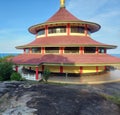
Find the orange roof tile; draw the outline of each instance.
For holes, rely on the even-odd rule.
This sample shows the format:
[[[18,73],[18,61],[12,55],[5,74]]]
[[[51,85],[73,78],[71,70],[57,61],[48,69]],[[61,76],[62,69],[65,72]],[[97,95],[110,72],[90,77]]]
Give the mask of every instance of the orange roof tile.
[[[99,54],[101,55],[93,54],[86,54],[82,55],[76,54],[57,55],[49,54],[45,55],[37,54],[22,54],[20,55],[19,55],[13,58],[13,62],[16,64],[21,64],[36,65],[49,63],[50,64],[82,64],[80,65],[89,64],[113,64],[120,63],[120,58],[115,57],[107,54]]]
[[[113,45],[109,45],[98,42],[89,37],[85,36],[54,36],[50,37],[44,37],[35,39],[34,41],[26,45],[15,47],[19,49],[30,47],[62,47],[60,46],[67,47],[72,47],[76,46],[77,47],[82,46],[86,46],[90,47],[88,46],[95,47],[104,47],[113,48],[117,47]]]
[[[67,8],[62,7],[64,8],[60,8],[52,17],[47,20],[47,22],[51,22],[64,21],[81,21],[79,19],[74,16],[67,10],[65,9]]]

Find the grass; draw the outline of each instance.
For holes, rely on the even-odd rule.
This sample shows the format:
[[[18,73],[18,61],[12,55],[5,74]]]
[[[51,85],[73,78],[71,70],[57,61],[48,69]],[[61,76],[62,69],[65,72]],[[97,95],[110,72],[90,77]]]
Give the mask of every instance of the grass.
[[[116,96],[106,95],[108,94],[102,94],[103,97],[108,100],[116,104],[120,107],[120,97]]]

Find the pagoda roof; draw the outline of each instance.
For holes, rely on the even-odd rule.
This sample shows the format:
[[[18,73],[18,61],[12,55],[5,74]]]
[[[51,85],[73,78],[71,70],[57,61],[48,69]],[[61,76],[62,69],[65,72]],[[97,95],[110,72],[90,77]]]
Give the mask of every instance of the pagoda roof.
[[[116,48],[116,46],[114,45],[109,45],[102,43],[98,42],[87,36],[51,36],[49,37],[43,37],[35,39],[35,40],[28,44],[21,46],[17,46],[16,48],[20,49],[34,47],[104,47],[109,49]]]
[[[91,65],[89,66],[100,65],[98,66],[103,65],[109,65],[116,64],[120,63],[120,58],[115,57],[107,54],[98,54],[100,55],[94,54],[83,54],[85,55],[74,54],[58,55],[54,54],[56,55],[50,54],[45,55],[39,54],[22,54],[20,55],[19,55],[13,58],[12,60],[15,64],[22,65],[30,65],[37,66],[41,64],[59,65],[70,65],[87,66]]]
[[[63,7],[59,9],[53,16],[49,18],[46,22],[53,22],[66,21],[80,21],[78,18],[73,15],[67,10],[65,9],[67,8]]]
[[[95,32],[99,30],[101,27],[99,24],[92,22],[84,21],[79,19],[69,12],[65,7],[61,7],[56,13],[45,22],[40,24],[34,25],[32,26],[28,29],[30,33],[31,31],[32,34],[36,34],[40,28],[44,28],[46,25],[50,26],[56,24],[54,25],[59,24],[65,24],[69,23],[78,24],[85,25],[85,23],[91,32]]]

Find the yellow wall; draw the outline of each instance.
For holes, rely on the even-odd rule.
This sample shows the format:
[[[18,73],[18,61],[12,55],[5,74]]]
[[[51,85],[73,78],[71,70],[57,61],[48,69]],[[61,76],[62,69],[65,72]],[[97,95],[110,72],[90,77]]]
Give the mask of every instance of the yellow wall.
[[[63,66],[63,73],[80,73],[80,66]],[[96,73],[96,66],[83,66],[82,74],[83,73]],[[44,66],[44,70],[46,68],[50,70],[52,72],[56,72],[60,73],[60,66]],[[99,66],[98,68],[98,72],[100,72],[104,71],[105,67],[103,66]],[[42,71],[42,66],[39,66],[39,71]],[[36,67],[31,67],[32,70],[36,70]]]
[[[98,72],[101,72],[105,70],[105,67],[103,66],[99,66],[99,68]]]
[[[78,66],[64,66],[63,69],[63,73],[80,73],[80,67]]]
[[[96,66],[85,66],[87,67],[83,67],[83,73],[92,73],[96,72]]]
[[[46,68],[50,70],[50,72],[60,72],[60,66],[47,66],[43,67]]]

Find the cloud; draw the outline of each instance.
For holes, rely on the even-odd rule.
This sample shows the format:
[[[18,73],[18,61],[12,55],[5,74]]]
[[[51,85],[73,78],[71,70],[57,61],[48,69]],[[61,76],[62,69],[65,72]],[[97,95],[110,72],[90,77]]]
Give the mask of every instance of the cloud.
[[[34,39],[33,35],[32,35],[23,29],[1,29],[0,32],[0,42],[1,40],[0,45],[0,52],[21,52],[21,51],[16,49],[15,47],[17,46],[26,44],[32,41],[33,39],[34,41]]]
[[[101,29],[97,32],[91,35],[92,37],[93,38],[98,41],[101,42],[109,44],[117,45],[118,47],[118,48],[114,50],[110,50],[111,53],[120,53],[120,18],[120,7],[119,0],[99,0],[101,1],[95,0],[79,0],[73,1],[75,0],[70,0],[67,5],[67,9],[80,19],[89,21],[97,23],[101,25]]]

